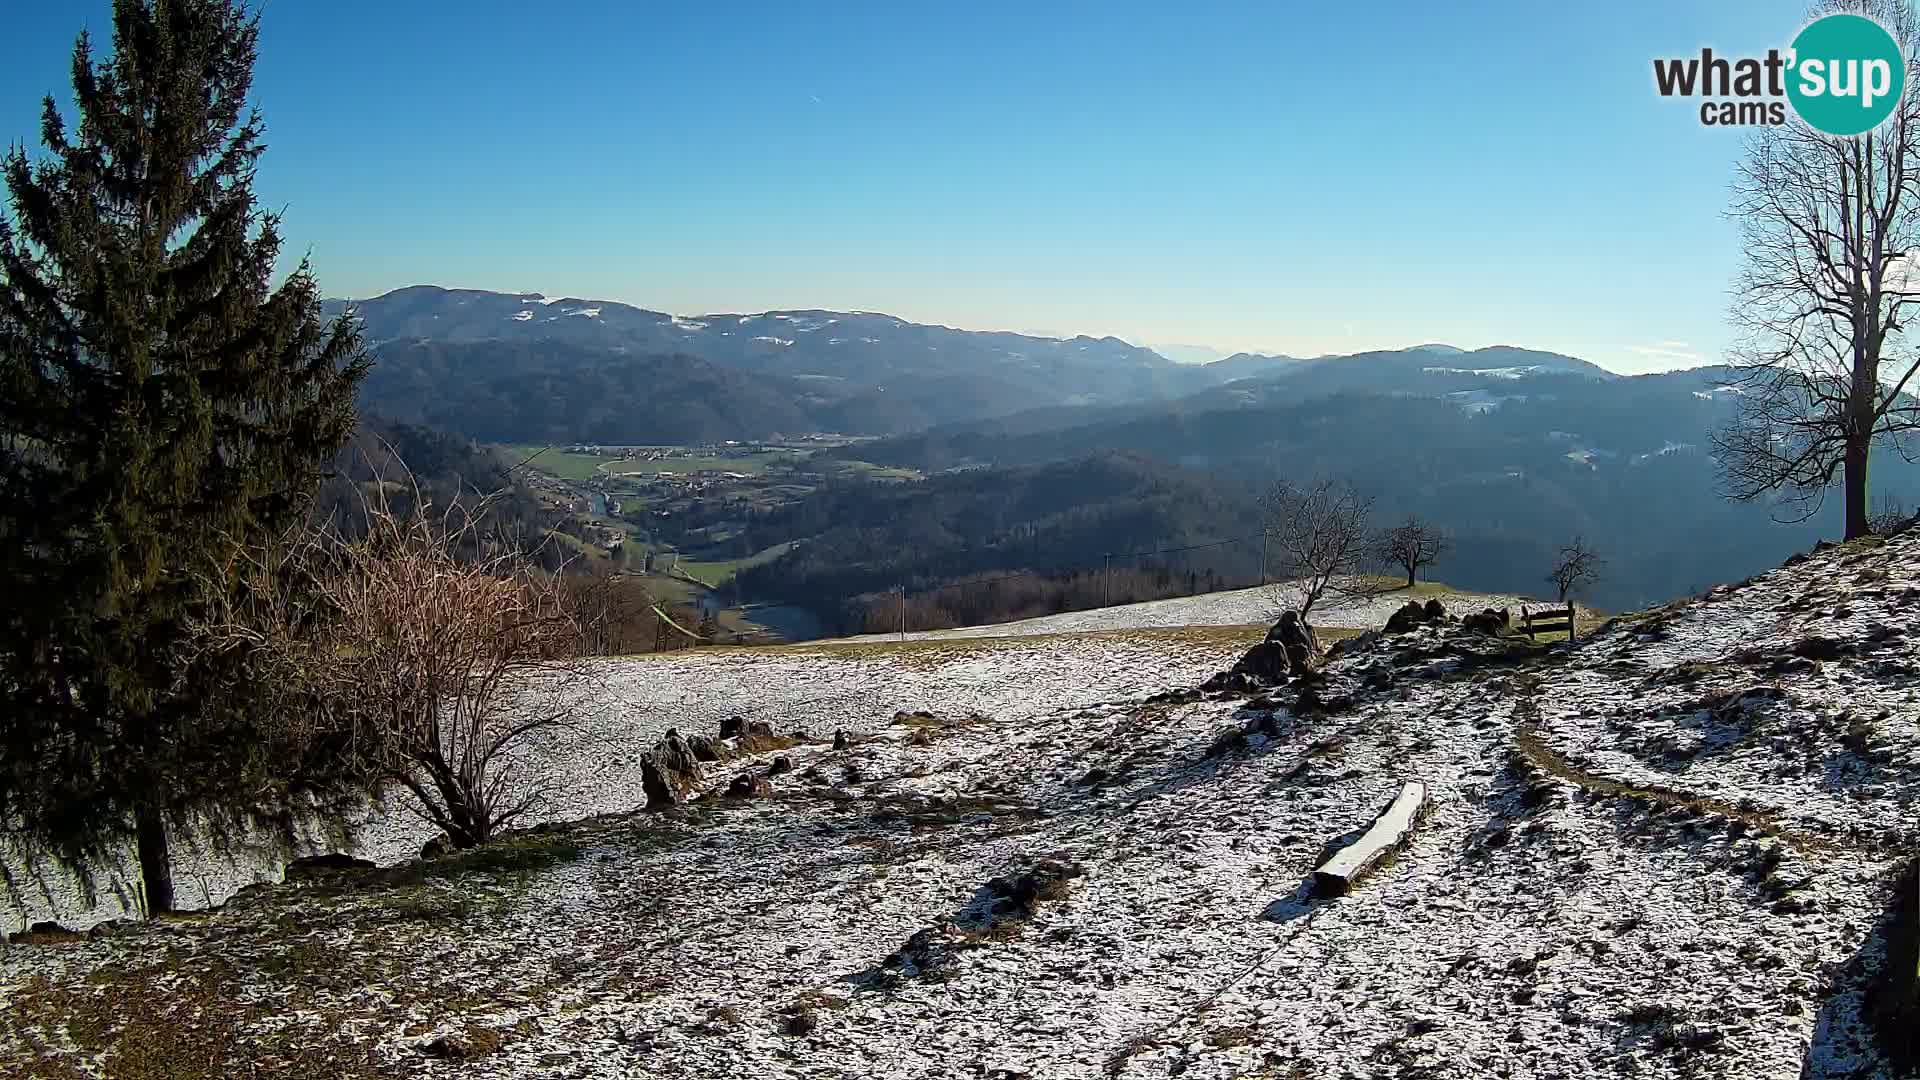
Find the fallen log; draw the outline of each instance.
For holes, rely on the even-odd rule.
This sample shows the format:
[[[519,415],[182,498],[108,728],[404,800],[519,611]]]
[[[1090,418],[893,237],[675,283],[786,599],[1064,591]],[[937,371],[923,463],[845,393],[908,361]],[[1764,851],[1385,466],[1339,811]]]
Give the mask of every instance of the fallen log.
[[[1316,897],[1346,896],[1358,880],[1406,842],[1424,805],[1428,790],[1422,782],[1411,781],[1406,783],[1393,801],[1358,840],[1329,857],[1312,875],[1313,891]]]

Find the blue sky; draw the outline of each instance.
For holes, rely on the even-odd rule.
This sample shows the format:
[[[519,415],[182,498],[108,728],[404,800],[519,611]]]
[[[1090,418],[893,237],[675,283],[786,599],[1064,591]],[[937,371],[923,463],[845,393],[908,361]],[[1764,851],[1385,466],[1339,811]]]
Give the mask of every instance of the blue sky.
[[[1714,361],[1722,348],[1738,239],[1724,212],[1739,133],[1700,126],[1694,105],[1654,94],[1650,60],[1714,49],[1742,56],[1787,43],[1804,18],[1804,4],[1741,0],[1592,5],[1377,3],[1348,4],[709,4],[269,0],[256,87],[270,142],[257,186],[266,205],[283,209],[291,253],[309,252],[329,295],[362,296],[421,282],[612,299],[679,313],[813,307],[871,309],[954,326],[1118,335],[1132,340],[1314,354],[1442,341],[1468,347],[1506,343],[1558,349],[1628,372]],[[105,0],[64,0],[9,13],[0,53],[0,142],[33,141],[41,95],[67,96],[68,51],[80,27],[109,28]]]

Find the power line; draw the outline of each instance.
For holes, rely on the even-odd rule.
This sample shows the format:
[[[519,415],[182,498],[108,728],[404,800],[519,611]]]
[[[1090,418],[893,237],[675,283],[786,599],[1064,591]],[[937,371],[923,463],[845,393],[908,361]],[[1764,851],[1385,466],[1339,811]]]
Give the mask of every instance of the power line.
[[[1173,554],[1224,546],[1241,543],[1258,538],[1262,534],[1254,534],[1253,536],[1232,538],[1224,540],[1175,548],[1167,548],[1126,553],[1114,553],[1111,558],[1130,558],[1151,555]]]

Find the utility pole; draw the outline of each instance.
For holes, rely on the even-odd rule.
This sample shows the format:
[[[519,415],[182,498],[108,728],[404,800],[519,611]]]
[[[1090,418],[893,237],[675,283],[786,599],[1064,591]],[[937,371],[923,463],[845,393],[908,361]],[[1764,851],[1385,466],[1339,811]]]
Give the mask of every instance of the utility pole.
[[[1103,597],[1102,608],[1110,605],[1111,565],[1112,554],[1107,552],[1104,556],[1105,562],[1103,573]]]
[[[900,615],[899,628],[899,640],[904,642],[906,629],[906,591],[903,583],[898,587],[899,597],[899,611]]]

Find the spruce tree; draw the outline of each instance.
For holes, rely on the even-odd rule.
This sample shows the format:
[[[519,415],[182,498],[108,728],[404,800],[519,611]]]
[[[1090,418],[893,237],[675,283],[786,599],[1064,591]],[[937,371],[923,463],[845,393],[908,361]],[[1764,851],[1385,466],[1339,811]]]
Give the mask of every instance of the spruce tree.
[[[317,283],[304,263],[277,288],[271,284],[281,245],[276,216],[258,210],[252,188],[264,127],[249,102],[259,20],[236,0],[117,0],[110,58],[96,63],[87,34],[79,35],[71,69],[78,124],[70,129],[52,96],[44,102],[39,156],[16,144],[3,161],[10,213],[0,213],[0,826],[85,867],[134,839],[150,913],[172,907],[167,833],[214,810],[255,810],[292,790],[259,717],[232,688],[244,681],[190,660],[184,643],[217,559],[296,524],[353,423],[353,396],[368,361],[351,319],[322,324]]]

